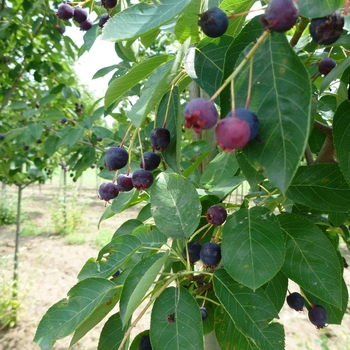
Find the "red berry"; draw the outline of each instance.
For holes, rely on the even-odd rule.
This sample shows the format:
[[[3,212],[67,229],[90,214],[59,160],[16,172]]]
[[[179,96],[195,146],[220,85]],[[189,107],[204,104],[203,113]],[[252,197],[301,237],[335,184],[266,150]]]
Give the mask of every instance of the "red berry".
[[[299,12],[297,4],[294,0],[271,0],[267,6],[265,14],[261,17],[261,21],[266,29],[277,32],[284,32],[292,28],[295,24],[298,18]]]
[[[216,109],[214,104],[208,100],[202,98],[198,98],[191,101],[185,106],[184,111],[184,117],[185,121],[184,126],[187,128],[192,128],[196,133],[200,133],[204,129],[208,129],[214,126],[218,119],[218,113]]]
[[[225,151],[230,152],[237,148],[242,148],[246,146],[249,140],[250,136],[250,129],[248,124],[243,120],[238,118],[232,117],[228,117],[219,121],[217,125],[215,130],[216,140],[217,144]]]

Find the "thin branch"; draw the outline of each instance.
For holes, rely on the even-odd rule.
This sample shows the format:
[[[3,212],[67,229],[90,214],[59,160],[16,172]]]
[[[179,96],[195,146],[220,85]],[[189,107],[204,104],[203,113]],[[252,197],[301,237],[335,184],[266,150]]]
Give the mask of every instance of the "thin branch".
[[[332,163],[336,162],[335,157],[335,150],[333,141],[333,137],[327,135],[327,136],[316,159],[315,163]]]
[[[326,134],[327,136],[332,137],[333,135],[332,127],[328,125],[322,123],[316,120],[314,122],[314,128],[319,130]]]
[[[304,155],[305,159],[307,163],[307,165],[310,165],[314,164],[315,161],[314,161],[311,150],[309,144],[307,144]]]

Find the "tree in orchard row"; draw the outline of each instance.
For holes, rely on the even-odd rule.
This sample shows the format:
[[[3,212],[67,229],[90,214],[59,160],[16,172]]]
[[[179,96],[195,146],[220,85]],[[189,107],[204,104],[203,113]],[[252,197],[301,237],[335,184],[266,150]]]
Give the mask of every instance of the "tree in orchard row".
[[[298,284],[312,323],[318,328],[341,323],[348,303],[348,291],[343,279],[344,263],[338,246],[343,242],[349,247],[349,154],[347,119],[350,107],[348,92],[350,60],[346,55],[350,43],[342,24],[349,6],[334,0],[316,3],[312,1],[272,0],[262,16],[250,11],[255,1],[222,1],[219,6],[228,18],[227,28],[219,35],[199,30],[205,23],[219,23],[222,16],[218,9],[204,15],[208,9],[188,0],[165,0],[161,2],[132,4],[118,3],[102,30],[102,39],[114,41],[117,54],[124,61],[116,67],[109,67],[98,74],[116,69],[104,99],[105,109],[116,112],[122,98],[131,97],[126,116],[115,115],[121,127],[104,145],[108,147],[119,146],[128,151],[128,164],[116,171],[104,168],[99,175],[118,186],[118,175],[129,176],[140,169],[140,162],[144,162],[144,153],[152,151],[150,136],[155,128],[168,129],[171,142],[160,152],[161,162],[152,172],[154,181],[147,189],[120,190],[99,221],[105,220],[136,204],[143,206],[137,218],[126,222],[116,231],[111,241],[82,267],[76,284],[68,293],[68,297],[54,304],[43,317],[34,339],[43,349],[51,348],[56,340],[73,333],[72,346],[111,311],[101,333],[98,349],[137,349],[146,344],[151,349],[203,349],[208,338],[216,338],[218,348],[284,349],[284,328],[277,315],[289,294],[287,287],[289,278]],[[183,112],[188,101],[201,97],[214,104],[218,114],[216,124],[195,134],[183,125],[189,120],[201,121],[200,109],[195,109],[186,120]],[[216,130],[226,118],[245,142],[222,147]],[[208,209],[218,204],[227,210],[227,218],[220,226],[207,221]],[[150,327],[130,342],[130,332],[147,311],[152,308]],[[174,40],[168,50],[156,56],[154,43],[165,37],[161,30],[169,31]],[[251,188],[239,205],[229,202],[230,194],[242,185],[246,180]],[[317,66],[324,58],[332,58],[337,64],[325,75]],[[240,118],[236,111],[240,108],[253,113],[258,120]],[[202,247],[194,252],[200,259],[190,259],[190,244],[195,241]],[[86,33],[90,45],[100,31]],[[136,311],[142,301],[147,301],[141,312]],[[252,125],[258,125],[258,137],[250,138],[256,131]],[[102,12],[94,4],[91,11]],[[283,9],[293,11],[283,16]],[[112,311],[119,303],[119,312]]]

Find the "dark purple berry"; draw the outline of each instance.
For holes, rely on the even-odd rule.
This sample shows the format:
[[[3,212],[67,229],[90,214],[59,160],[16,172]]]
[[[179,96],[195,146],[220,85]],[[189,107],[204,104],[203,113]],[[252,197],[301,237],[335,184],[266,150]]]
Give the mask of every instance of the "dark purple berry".
[[[75,8],[74,11],[73,19],[78,23],[81,23],[87,20],[88,14],[86,10],[82,8]]]
[[[119,174],[117,177],[117,183],[120,191],[131,191],[134,187],[133,183],[132,182],[132,174],[127,174],[129,175],[123,174]]]
[[[214,242],[210,242],[203,245],[201,250],[200,253],[200,259],[203,263],[205,265],[213,268],[217,266],[219,263],[221,259],[221,246]]]
[[[271,0],[267,6],[265,14],[261,17],[261,21],[263,24],[265,29],[277,32],[285,32],[293,27],[296,23],[298,18],[299,12],[297,4],[294,0]]]
[[[201,317],[202,317],[202,321],[205,321],[206,320],[208,316],[208,312],[206,308],[204,307],[200,307]]]
[[[343,31],[344,23],[344,18],[340,11],[336,11],[336,12],[329,16],[321,18],[316,18],[311,20],[310,25],[309,31],[311,36],[316,43],[323,45],[330,45],[334,43],[339,38]]]
[[[136,170],[132,175],[132,182],[134,187],[139,191],[143,190],[150,187],[153,183],[154,178],[152,172],[150,171],[145,170],[141,169],[143,170]]]
[[[102,6],[106,8],[106,9],[110,9],[115,7],[117,3],[117,0],[102,0]]]
[[[215,130],[216,142],[224,151],[231,152],[237,148],[244,148],[247,144],[249,140],[250,136],[250,128],[248,124],[242,119],[237,118],[233,117],[228,117],[219,121],[217,125]]]
[[[29,147],[30,146],[27,145],[23,146],[23,150],[26,151],[30,150],[29,149]]]
[[[251,111],[247,109],[243,108],[238,108],[234,110],[234,114],[233,117],[235,117],[244,120],[249,126],[250,130],[250,134],[249,141],[255,138],[258,134],[259,129],[260,125],[259,121],[256,115]],[[232,117],[232,113],[231,111],[226,117]]]
[[[92,21],[88,20],[85,21],[81,23],[80,24],[79,26],[80,30],[85,31],[87,31],[91,29],[93,25]]]
[[[105,182],[100,185],[98,190],[99,198],[102,200],[108,201],[117,197],[119,193],[119,191],[118,186],[111,182]]]
[[[348,268],[349,266],[345,258],[343,257],[342,256],[343,262],[343,264],[344,268]]]
[[[326,76],[336,65],[336,61],[334,59],[330,58],[325,58],[321,60],[318,65],[318,69],[320,73]]]
[[[0,141],[4,140],[5,136],[4,134],[0,134]]]
[[[185,121],[184,126],[187,128],[192,128],[196,133],[200,133],[204,129],[209,129],[215,125],[218,119],[218,113],[213,103],[203,98],[196,98],[187,104],[184,109],[184,117]]]
[[[107,152],[105,156],[105,163],[108,168],[109,171],[112,171],[120,169],[124,167],[128,162],[129,156],[128,157],[128,152],[123,148],[116,146],[112,146]]]
[[[227,217],[227,212],[225,208],[223,206],[219,205],[212,205],[208,210],[206,214],[207,222],[215,226],[218,226],[224,223]]]
[[[96,168],[96,164],[91,164],[90,167],[92,169]]]
[[[67,118],[66,117],[62,117],[60,122],[61,124],[65,124],[67,122]]]
[[[290,294],[289,294],[286,299],[287,303],[289,306],[291,308],[297,311],[302,311],[304,307],[304,299],[301,294],[297,293],[299,292],[294,292]]]
[[[55,26],[55,27],[57,31],[61,34],[63,34],[65,32],[65,28],[58,25]]]
[[[170,141],[170,133],[168,129],[162,128],[156,128],[151,131],[150,138],[151,145],[153,150],[164,151],[168,145]]]
[[[188,252],[190,263],[193,264],[199,260],[200,260],[200,253],[202,246],[197,242],[190,242],[187,244],[188,250]],[[186,247],[184,247],[183,252],[183,256],[185,260],[187,260],[186,249]]]
[[[108,13],[105,13],[101,15],[98,23],[99,27],[103,28],[106,22],[109,20],[110,16]]]
[[[141,159],[140,166],[141,168],[147,170],[151,171],[155,169],[159,166],[161,159],[161,158],[158,153],[152,152],[146,152],[143,154],[144,158],[145,168],[143,167],[143,163]]]
[[[68,4],[63,4],[61,5],[60,5],[56,14],[60,19],[64,20],[68,20],[72,18],[74,13],[74,8],[72,7]]]
[[[98,137],[96,138],[97,142],[101,142],[103,138],[102,137]]]
[[[149,335],[145,335],[141,337],[140,346],[139,345],[139,350],[152,350],[152,348]]]
[[[122,269],[118,269],[112,276],[113,278],[117,278],[122,272]]]
[[[37,144],[41,144],[42,142],[41,138],[40,140],[39,138],[36,142]]]
[[[317,305],[315,305],[309,310],[308,315],[310,322],[318,328],[318,329],[323,328],[326,326],[327,320],[327,313],[323,306]]]
[[[201,28],[204,33],[209,37],[216,38],[222,36],[226,31],[228,27],[228,18],[226,14],[222,10],[217,7],[212,7],[205,12],[199,15],[200,19],[198,20],[198,24]]]

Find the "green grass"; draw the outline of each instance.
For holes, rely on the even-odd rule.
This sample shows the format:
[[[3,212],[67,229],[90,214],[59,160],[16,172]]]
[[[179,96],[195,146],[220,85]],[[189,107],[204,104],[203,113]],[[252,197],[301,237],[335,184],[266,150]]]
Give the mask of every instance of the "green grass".
[[[68,245],[81,245],[86,243],[87,242],[87,238],[85,234],[81,233],[71,233],[67,235],[64,240],[64,243]]]
[[[102,248],[103,247],[108,243],[109,243],[114,233],[114,232],[105,229],[100,231],[99,231],[97,235],[95,237],[94,241],[97,246]]]

